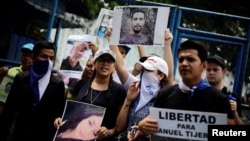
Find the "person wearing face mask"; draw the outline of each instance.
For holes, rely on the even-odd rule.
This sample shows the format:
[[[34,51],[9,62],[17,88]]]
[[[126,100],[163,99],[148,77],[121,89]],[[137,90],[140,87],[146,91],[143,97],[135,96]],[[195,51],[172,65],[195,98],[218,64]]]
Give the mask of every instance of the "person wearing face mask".
[[[130,128],[137,128],[138,122],[149,114],[149,107],[151,107],[158,91],[166,86],[174,84],[173,77],[173,60],[171,48],[171,44],[173,37],[169,29],[166,29],[164,38],[165,42],[164,49],[164,59],[158,56],[150,56],[143,62],[136,63],[141,66],[139,72],[140,70],[140,81],[133,74],[129,73],[124,64],[123,58],[119,51],[117,46],[110,45],[111,50],[113,50],[117,55],[117,61],[116,70],[119,77],[126,90],[130,90],[130,86],[135,86],[138,92],[136,95],[132,95],[128,92],[125,100],[117,118],[116,125],[116,129],[119,133],[125,130],[118,138],[123,140],[127,140],[127,134],[129,139],[131,136]],[[146,141],[150,139],[142,135],[137,137],[136,141],[142,140]]]
[[[65,98],[64,94],[65,90],[63,80],[53,75],[52,72],[53,63],[55,59],[55,52],[54,43],[49,42],[45,41],[41,41],[36,43],[33,49],[32,54],[32,58],[33,64],[29,67],[29,71],[21,72],[16,75],[14,79],[13,84],[10,91],[3,109],[2,114],[0,121],[0,141],[6,141],[12,123],[15,119],[15,127],[12,135],[10,140],[15,141],[25,140],[28,141],[47,141],[52,140],[54,135],[56,131],[53,126],[53,122],[55,118],[61,115],[65,102]]]

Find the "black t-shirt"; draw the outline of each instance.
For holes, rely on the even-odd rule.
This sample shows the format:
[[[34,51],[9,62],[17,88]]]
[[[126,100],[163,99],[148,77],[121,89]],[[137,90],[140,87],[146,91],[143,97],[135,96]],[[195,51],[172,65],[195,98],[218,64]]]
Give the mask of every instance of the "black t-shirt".
[[[116,119],[119,113],[120,109],[121,108],[126,97],[126,91],[124,87],[120,84],[114,81],[110,82],[112,83],[109,89],[101,92],[97,90],[92,89],[88,86],[90,86],[90,81],[92,80],[84,80],[78,82],[73,92],[73,95],[75,95],[77,101],[83,101],[81,102],[91,103],[91,99],[92,99],[93,104],[98,106],[105,107],[106,109],[103,121],[102,122],[102,126],[104,126],[108,128],[109,129],[114,128],[116,124]],[[116,138],[106,138],[101,141],[107,141],[105,140],[112,141]],[[91,92],[92,90],[93,97],[91,98]]]
[[[154,107],[163,108],[173,109],[182,110],[189,110],[194,111],[209,112],[222,113],[226,113],[228,116],[228,118],[233,119],[232,111],[231,110],[229,101],[228,101],[226,96],[222,94],[216,89],[212,87],[209,87],[202,90],[195,90],[191,100],[188,93],[185,93],[180,90],[178,84],[175,85],[166,87],[160,90],[159,93],[156,98],[154,105]]]

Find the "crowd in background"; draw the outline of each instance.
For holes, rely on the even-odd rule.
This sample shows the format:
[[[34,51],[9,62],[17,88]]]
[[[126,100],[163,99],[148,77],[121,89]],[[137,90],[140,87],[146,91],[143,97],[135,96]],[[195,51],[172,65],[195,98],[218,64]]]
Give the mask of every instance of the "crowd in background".
[[[5,102],[0,104],[2,108],[0,119],[0,140],[5,141],[9,140],[14,141],[24,140],[29,141],[52,141],[57,131],[65,124],[71,121],[62,121],[63,110],[67,99],[91,104],[107,108],[100,126],[95,126],[99,118],[98,113],[92,113],[87,116],[79,117],[78,122],[63,131],[63,133],[58,135],[55,140],[60,141],[95,140],[96,138],[102,141],[123,140],[149,141],[151,136],[158,132],[158,124],[156,120],[149,116],[149,108],[154,107],[170,109],[222,113],[227,115],[227,125],[241,125],[245,124],[242,120],[250,120],[250,114],[242,114],[241,104],[242,100],[238,93],[230,92],[224,84],[223,79],[227,71],[225,62],[223,58],[217,55],[208,56],[208,52],[202,42],[189,39],[182,42],[179,46],[177,55],[178,61],[178,69],[181,77],[181,81],[176,83],[174,79],[174,59],[171,48],[172,41],[174,37],[168,28],[163,31],[164,35],[163,57],[156,54],[146,54],[145,49],[141,44],[145,44],[147,39],[146,35],[142,34],[146,17],[144,11],[134,11],[131,15],[131,31],[126,36],[122,38],[123,43],[132,42],[137,44],[140,59],[134,61],[134,67],[128,69],[125,65],[126,56],[130,51],[130,47],[126,45],[111,45],[105,49],[100,49],[96,42],[84,42],[75,41],[69,57],[64,60],[61,67],[70,70],[79,70],[83,72],[81,78],[77,79],[70,79],[70,83],[65,85],[64,78],[60,73],[52,71],[55,59],[55,46],[52,42],[41,41],[34,44],[28,43],[23,45],[21,49],[20,58],[22,64],[19,67],[9,68],[5,66],[0,69],[1,80],[7,75],[13,76],[14,80],[12,84],[7,98]],[[93,51],[84,67],[80,65],[79,61],[87,46]],[[112,27],[105,32],[105,38],[108,42],[112,35]],[[250,94],[245,98],[250,106]],[[202,78],[202,72],[206,72],[206,79]],[[85,127],[84,131],[81,127],[81,125]]]

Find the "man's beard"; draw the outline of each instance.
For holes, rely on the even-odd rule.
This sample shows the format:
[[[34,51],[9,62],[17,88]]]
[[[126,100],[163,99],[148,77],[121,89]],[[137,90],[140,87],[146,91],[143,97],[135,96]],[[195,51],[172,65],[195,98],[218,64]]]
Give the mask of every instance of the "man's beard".
[[[133,32],[136,34],[139,34],[141,31],[141,26],[139,29],[133,28]]]

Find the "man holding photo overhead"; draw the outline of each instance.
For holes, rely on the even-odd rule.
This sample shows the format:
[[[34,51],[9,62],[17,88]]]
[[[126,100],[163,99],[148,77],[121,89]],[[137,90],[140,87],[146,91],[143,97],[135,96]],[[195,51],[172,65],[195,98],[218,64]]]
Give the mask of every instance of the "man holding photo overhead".
[[[131,30],[123,36],[121,36],[119,43],[122,44],[134,44],[147,45],[149,41],[149,38],[145,35],[142,32],[145,25],[146,19],[146,15],[144,11],[140,9],[134,9],[136,10],[131,10],[130,19],[131,17]]]

